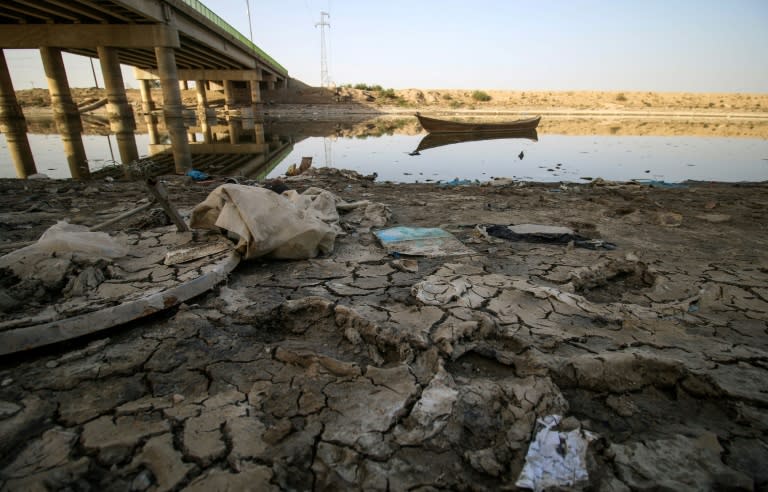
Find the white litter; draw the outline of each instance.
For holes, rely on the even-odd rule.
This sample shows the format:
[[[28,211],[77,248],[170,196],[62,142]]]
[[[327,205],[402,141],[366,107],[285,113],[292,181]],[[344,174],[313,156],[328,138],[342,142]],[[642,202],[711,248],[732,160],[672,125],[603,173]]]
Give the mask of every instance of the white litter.
[[[205,200],[194,208],[190,225],[194,228],[213,229],[222,228],[236,234],[239,239],[236,249],[247,259],[264,256],[283,259],[306,259],[329,253],[333,250],[335,239],[339,230],[335,196],[326,191],[317,189],[299,196],[296,192],[288,192],[284,195],[279,195],[267,189],[233,184],[225,184],[213,190]]]
[[[596,434],[581,429],[564,432],[555,430],[563,417],[556,415],[550,415],[536,420],[540,427],[534,440],[529,447],[524,467],[516,483],[517,487],[531,489],[537,492],[545,490],[551,487],[577,487],[588,484],[588,473],[586,467],[586,453],[590,442],[597,438]]]

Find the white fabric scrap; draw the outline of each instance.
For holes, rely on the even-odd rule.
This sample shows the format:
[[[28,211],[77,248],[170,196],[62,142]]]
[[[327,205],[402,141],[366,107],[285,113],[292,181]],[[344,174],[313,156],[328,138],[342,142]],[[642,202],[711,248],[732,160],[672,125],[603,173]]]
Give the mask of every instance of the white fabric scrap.
[[[536,420],[542,427],[529,447],[524,467],[516,483],[517,487],[531,489],[537,492],[545,490],[551,487],[571,487],[586,483],[588,479],[588,473],[586,467],[586,453],[590,442],[597,438],[596,434],[583,430],[574,430],[567,432],[558,431],[553,429],[560,423],[562,417],[558,415],[550,415]]]
[[[192,228],[214,229],[223,228],[237,235],[239,239],[236,249],[247,259],[265,256],[281,259],[306,259],[329,253],[333,250],[335,239],[340,228],[338,224],[338,214],[335,207],[336,201],[332,194],[323,190],[314,189],[312,194],[300,195],[294,191],[279,195],[267,189],[233,184],[225,184],[214,189],[205,200],[194,208],[190,224]]]

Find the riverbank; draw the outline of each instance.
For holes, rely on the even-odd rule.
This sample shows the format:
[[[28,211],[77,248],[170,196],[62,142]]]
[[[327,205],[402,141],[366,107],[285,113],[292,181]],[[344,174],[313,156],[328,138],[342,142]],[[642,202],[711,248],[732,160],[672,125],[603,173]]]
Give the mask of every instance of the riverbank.
[[[768,266],[764,253],[768,248],[768,185],[695,183],[673,188],[602,182],[568,186],[500,181],[486,185],[454,186],[379,183],[349,172],[322,169],[283,182],[301,192],[314,185],[349,201],[367,200],[386,205],[391,214],[387,226],[443,227],[470,249],[468,255],[394,258],[352,217],[341,214],[345,231],[331,253],[319,258],[299,261],[256,260],[241,263],[222,286],[162,314],[80,340],[4,359],[0,368],[0,464],[3,487],[22,489],[43,483],[58,489],[86,484],[96,488],[213,490],[219,484],[267,489],[351,488],[403,490],[417,487],[492,490],[514,486],[542,417],[563,415],[562,436],[594,436],[585,460],[591,488],[759,489],[768,485],[766,433],[768,429]],[[3,240],[34,239],[59,218],[90,225],[138,205],[146,196],[142,183],[0,180]],[[487,235],[475,226],[514,222],[564,226],[585,237],[616,244],[616,249],[584,249],[572,244],[518,242]],[[224,177],[203,184],[170,175],[166,183],[174,202],[184,211],[201,201]],[[149,215],[111,226],[112,233],[130,228],[150,242],[155,235]]]
[[[494,91],[410,89],[394,90],[364,90],[345,87],[333,90],[308,87],[304,88],[265,91],[262,99],[266,105],[279,104],[334,106],[340,111],[385,112],[389,113],[421,111],[472,113],[527,112],[556,115],[590,115],[605,116],[628,115],[647,117],[683,116],[688,117],[749,117],[761,119],[768,117],[768,94],[671,93],[641,92],[559,91]],[[16,90],[18,100],[22,108],[44,108],[50,106],[50,97],[46,89]],[[73,98],[78,105],[106,97],[106,89],[84,88],[72,88]],[[196,93],[194,89],[182,90],[182,101],[188,108],[196,106]],[[208,102],[214,106],[224,106],[223,92],[207,91]],[[140,95],[137,89],[127,89],[128,102],[140,108]],[[162,102],[162,90],[152,89],[153,100]],[[485,96],[472,96],[479,92]],[[477,97],[489,97],[478,101]]]

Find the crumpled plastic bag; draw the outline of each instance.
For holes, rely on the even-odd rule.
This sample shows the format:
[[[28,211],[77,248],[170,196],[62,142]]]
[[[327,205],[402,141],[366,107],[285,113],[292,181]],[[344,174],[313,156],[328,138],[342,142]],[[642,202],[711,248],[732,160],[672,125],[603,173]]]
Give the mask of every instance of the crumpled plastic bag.
[[[56,277],[47,283],[55,284],[65,274],[69,263],[69,258],[76,256],[82,258],[87,258],[90,263],[94,263],[100,259],[113,259],[125,256],[128,252],[128,248],[116,239],[103,232],[92,232],[85,226],[70,224],[64,221],[59,221],[44,232],[37,242],[0,257],[0,268],[10,268],[19,278]]]
[[[332,252],[339,227],[335,196],[324,190],[318,190],[313,194],[299,195],[295,192],[287,191],[287,196],[279,195],[268,189],[234,184],[225,184],[214,189],[205,200],[193,209],[190,224],[191,228],[213,229],[222,228],[237,235],[239,239],[236,249],[246,259],[267,256],[279,259],[307,259]]]
[[[539,492],[552,488],[581,487],[588,482],[587,460],[586,455],[590,442],[598,438],[597,434],[581,429],[565,432],[554,430],[563,418],[558,415],[549,415],[536,420],[539,428],[534,440],[530,443],[524,467],[519,476],[515,486]]]

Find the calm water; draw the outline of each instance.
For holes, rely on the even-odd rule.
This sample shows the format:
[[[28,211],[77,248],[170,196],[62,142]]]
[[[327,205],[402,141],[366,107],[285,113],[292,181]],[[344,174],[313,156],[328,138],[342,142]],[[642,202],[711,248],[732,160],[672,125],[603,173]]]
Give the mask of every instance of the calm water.
[[[352,169],[364,174],[377,173],[380,181],[406,182],[445,181],[454,179],[487,180],[493,177],[508,177],[522,180],[579,182],[584,178],[600,177],[610,180],[652,179],[673,182],[688,180],[737,181],[768,181],[768,140],[759,138],[622,136],[579,136],[538,133],[538,141],[516,138],[467,142],[422,150],[419,155],[408,155],[418,147],[423,135],[400,134],[360,137],[336,137],[306,136],[308,132],[301,133],[301,123],[279,125],[283,134],[295,128],[297,134],[278,137],[296,143],[281,146],[266,170],[271,178],[283,174],[290,164],[299,163],[304,156],[312,156],[314,165]],[[38,171],[54,178],[70,177],[59,134],[29,133],[29,138]],[[92,171],[119,160],[115,136],[85,134],[83,141]],[[11,178],[15,175],[4,136],[0,134],[0,177]],[[149,138],[148,133],[137,133],[136,142],[140,155],[148,154]],[[227,123],[214,130],[214,139],[227,142]],[[334,125],[329,123],[327,131],[315,128],[309,135],[332,134]],[[277,135],[270,135],[267,124],[264,137],[267,142],[279,140]],[[204,136],[191,129],[200,142]]]
[[[407,155],[417,147],[422,136],[395,135],[361,140],[353,138],[310,138],[295,145],[294,151],[271,174],[275,176],[284,173],[289,164],[300,161],[301,156],[312,156],[314,164],[351,169],[366,174],[377,172],[380,180],[403,182],[462,179],[487,180],[493,177],[510,177],[522,180],[580,182],[582,177],[600,177],[610,180],[654,179],[675,182],[687,180],[738,181],[768,181],[768,140],[745,138],[623,136],[574,136],[539,134],[538,142],[522,139],[489,140],[463,143],[425,150],[416,156]]]

